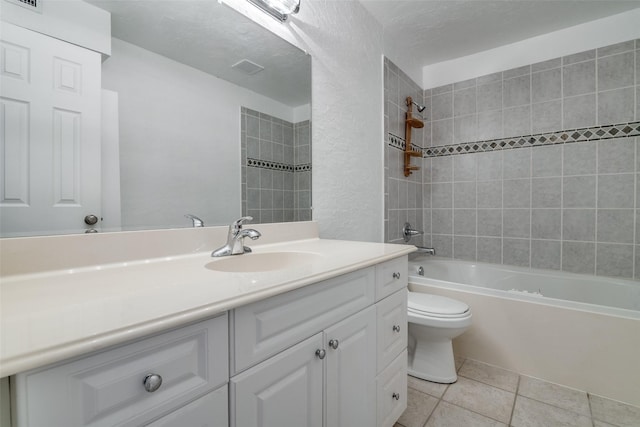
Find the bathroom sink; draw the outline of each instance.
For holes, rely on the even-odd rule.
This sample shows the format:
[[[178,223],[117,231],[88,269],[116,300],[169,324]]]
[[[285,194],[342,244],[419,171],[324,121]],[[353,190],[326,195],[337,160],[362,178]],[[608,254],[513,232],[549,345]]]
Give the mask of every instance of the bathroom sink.
[[[310,264],[322,257],[318,254],[303,252],[268,252],[266,253],[246,253],[242,255],[237,255],[219,258],[206,264],[207,269],[224,272],[260,272],[280,270],[290,268],[299,267],[303,265]]]

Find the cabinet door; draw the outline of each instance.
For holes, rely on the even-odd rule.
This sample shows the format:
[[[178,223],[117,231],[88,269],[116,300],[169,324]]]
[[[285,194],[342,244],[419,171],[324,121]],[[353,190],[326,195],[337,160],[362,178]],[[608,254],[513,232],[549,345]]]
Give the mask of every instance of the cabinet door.
[[[374,426],[376,422],[375,406],[376,402],[376,385],[375,381],[376,373],[376,308],[372,306],[367,309],[342,321],[325,331],[325,340],[327,352],[326,383],[326,427]]]
[[[323,372],[324,360],[316,356],[316,351],[323,349],[323,334],[319,333],[231,379],[231,426],[246,427],[282,427],[291,426],[322,427]]]

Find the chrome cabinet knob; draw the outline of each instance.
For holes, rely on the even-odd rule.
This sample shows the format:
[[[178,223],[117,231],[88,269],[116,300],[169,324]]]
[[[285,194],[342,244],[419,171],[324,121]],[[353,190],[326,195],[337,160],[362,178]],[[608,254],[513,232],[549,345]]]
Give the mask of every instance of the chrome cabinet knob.
[[[400,279],[401,275],[400,272],[394,272],[392,275],[393,278],[396,279]]]
[[[143,383],[146,391],[151,393],[157,391],[160,387],[162,384],[162,378],[160,375],[156,374],[148,374],[144,379]]]
[[[85,224],[90,225],[95,225],[98,221],[98,217],[95,215],[92,214],[84,216],[84,220]]]
[[[317,351],[316,349],[315,355],[320,359],[324,359],[326,355],[326,351],[323,349],[318,349]]]
[[[393,399],[398,400],[400,399],[400,397],[399,393],[393,393],[392,396]]]
[[[97,230],[93,228],[85,230],[85,233],[91,234],[92,233],[98,233],[98,230]]]
[[[392,329],[393,329],[394,332],[400,332],[400,325],[393,325]]]
[[[329,341],[329,345],[332,349],[336,350],[338,348],[339,344],[339,340],[333,340],[333,339]]]

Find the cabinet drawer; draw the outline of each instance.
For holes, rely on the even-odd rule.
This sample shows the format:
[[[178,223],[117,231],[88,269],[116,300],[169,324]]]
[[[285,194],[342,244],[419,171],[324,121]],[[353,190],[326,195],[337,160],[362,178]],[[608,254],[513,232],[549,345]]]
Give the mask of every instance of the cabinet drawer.
[[[376,266],[376,302],[403,288],[407,287],[408,265],[408,256],[404,256],[382,263]]]
[[[391,427],[399,418],[407,407],[407,351],[405,350],[378,376],[377,383],[377,427]]]
[[[185,427],[189,426],[208,427],[228,427],[228,387],[226,385],[210,393],[158,420],[148,425],[148,427]]]
[[[295,344],[325,328],[372,304],[374,300],[375,268],[371,267],[321,282],[280,295],[237,308],[233,312],[234,331],[233,335],[234,361],[233,372],[237,373]]]
[[[215,318],[66,363],[17,375],[17,427],[64,426],[122,426],[139,425],[152,418],[177,408],[228,381],[228,327],[226,314]],[[152,373],[162,376],[162,385],[154,392],[147,392],[143,383],[147,375]]]
[[[377,314],[377,352],[378,356],[377,367],[377,372],[381,371],[391,362],[397,357],[400,352],[406,349],[407,345],[407,332],[408,327],[407,318],[407,299],[408,293],[407,289],[402,289],[384,299],[376,304]]]

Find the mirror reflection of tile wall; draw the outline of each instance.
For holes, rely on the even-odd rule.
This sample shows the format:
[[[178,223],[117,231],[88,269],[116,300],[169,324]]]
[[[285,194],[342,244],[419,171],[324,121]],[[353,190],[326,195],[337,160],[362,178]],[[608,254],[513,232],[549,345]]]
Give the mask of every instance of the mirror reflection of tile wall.
[[[293,123],[243,107],[241,112],[242,212],[242,216],[251,215],[254,223],[261,223],[303,221],[311,220],[311,124],[309,120]]]

